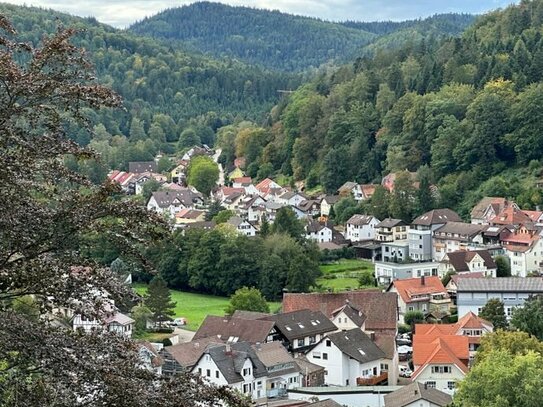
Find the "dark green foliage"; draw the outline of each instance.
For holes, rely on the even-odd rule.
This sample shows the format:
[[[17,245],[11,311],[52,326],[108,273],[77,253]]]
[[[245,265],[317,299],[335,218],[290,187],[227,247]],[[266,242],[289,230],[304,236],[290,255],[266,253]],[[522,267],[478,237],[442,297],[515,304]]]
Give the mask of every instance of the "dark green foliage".
[[[221,210],[220,212],[215,215],[212,219],[217,224],[219,224],[227,222],[231,217],[235,215],[235,213],[231,210]]]
[[[495,260],[497,267],[497,277],[510,277],[511,275],[511,269],[510,265],[509,260],[506,256],[496,256],[494,260]]]
[[[517,329],[528,333],[534,336],[541,341],[543,340],[543,296],[532,296],[526,300],[523,307],[514,308],[511,323],[512,326]]]
[[[358,279],[359,286],[362,287],[375,286],[375,279],[373,273],[370,271],[365,271],[361,273]]]
[[[277,211],[275,219],[271,227],[271,232],[275,234],[286,234],[296,239],[300,239],[303,233],[303,227],[301,223],[297,218],[295,213],[293,209],[289,207],[282,207]]]
[[[255,288],[243,287],[239,289],[231,296],[229,305],[225,312],[231,315],[237,310],[241,310],[258,312],[269,313],[269,306],[259,290]]]
[[[493,324],[495,329],[507,329],[508,325],[504,309],[504,304],[500,300],[496,299],[490,299],[485,305],[479,313],[480,317],[487,320]]]
[[[420,311],[407,311],[404,316],[404,320],[405,324],[410,325],[413,331],[415,324],[420,323],[424,321],[424,314]]]
[[[174,313],[175,303],[171,301],[171,294],[164,279],[160,276],[156,276],[150,282],[145,299],[145,306],[150,310],[152,315],[151,317],[154,322],[158,322],[160,324],[171,319],[170,317],[175,315]]]
[[[219,178],[219,169],[216,163],[210,157],[204,156],[198,156],[191,159],[188,169],[188,175],[187,180],[190,185],[195,187],[198,191],[207,196],[209,196],[211,191],[216,187],[216,184]]]

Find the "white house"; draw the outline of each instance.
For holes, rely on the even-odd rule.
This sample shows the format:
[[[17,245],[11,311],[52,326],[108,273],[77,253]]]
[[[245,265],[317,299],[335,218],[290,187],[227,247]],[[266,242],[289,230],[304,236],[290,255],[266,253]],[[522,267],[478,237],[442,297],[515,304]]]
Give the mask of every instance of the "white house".
[[[387,379],[388,364],[385,353],[374,343],[370,337],[359,329],[359,327],[348,331],[342,331],[329,335],[321,340],[307,355],[308,362],[325,367],[325,383],[329,385],[350,386],[365,383],[364,380],[368,380],[368,384],[376,384]]]
[[[229,224],[235,227],[238,232],[247,236],[252,237],[256,236],[256,228],[248,221],[243,219],[238,216],[233,216],[226,222]]]
[[[457,273],[468,273],[481,272],[484,276],[491,277],[496,277],[497,266],[493,258],[487,250],[468,250],[466,251],[458,251],[445,254],[439,266],[439,275],[442,276],[448,272],[453,271]]]
[[[397,280],[433,276],[438,276],[439,274],[438,268],[441,263],[433,262],[407,263],[400,263],[377,261],[375,264],[375,277],[380,285],[389,285],[393,280]]]
[[[318,243],[322,243],[331,242],[333,237],[333,231],[332,227],[327,224],[322,224],[316,221],[310,219],[305,226],[306,238],[316,241]]]
[[[277,202],[286,205],[296,207],[302,202],[306,200],[307,198],[302,195],[301,194],[294,191],[287,191],[281,195],[277,198]]]
[[[511,273],[512,276],[525,277],[531,272],[541,272],[543,264],[543,240],[535,228],[529,227],[522,225],[516,231],[508,233],[500,239],[504,249],[504,254],[510,259]]]
[[[375,227],[380,221],[373,216],[369,215],[362,215],[356,214],[349,219],[346,224],[346,232],[345,239],[357,242],[355,241],[369,240],[374,239],[375,235]]]
[[[185,189],[183,190],[174,190],[158,191],[154,192],[147,203],[147,209],[156,211],[158,213],[167,213],[172,217],[174,217],[176,213],[185,208],[195,209],[203,204],[203,196],[199,193],[195,193],[189,189]]]
[[[330,211],[335,204],[339,201],[340,197],[341,196],[335,195],[328,195],[323,198],[322,199],[320,203],[320,212],[321,216],[329,216],[330,212]]]
[[[200,357],[193,368],[192,373],[198,374],[211,383],[220,386],[228,386],[239,391],[243,394],[248,395],[254,400],[261,400],[266,398],[267,374],[267,369],[258,358],[250,344],[243,342],[230,345],[219,345],[209,347]]]
[[[110,316],[101,321],[96,319],[83,316],[79,314],[74,314],[72,321],[72,326],[74,330],[82,329],[86,332],[89,332],[94,329],[106,329],[111,332],[115,332],[128,337],[132,336],[135,321],[131,318],[115,310],[114,313]]]
[[[455,252],[461,250],[467,250],[471,248],[480,247],[483,243],[483,236],[484,226],[461,222],[448,222],[434,231],[433,236],[433,259],[436,261],[441,261],[447,253]]]
[[[358,309],[349,302],[346,303],[346,304],[332,312],[332,317],[331,319],[335,326],[336,325],[339,330],[347,331],[353,329],[360,329],[363,331],[365,330],[365,326],[366,316],[363,312]]]

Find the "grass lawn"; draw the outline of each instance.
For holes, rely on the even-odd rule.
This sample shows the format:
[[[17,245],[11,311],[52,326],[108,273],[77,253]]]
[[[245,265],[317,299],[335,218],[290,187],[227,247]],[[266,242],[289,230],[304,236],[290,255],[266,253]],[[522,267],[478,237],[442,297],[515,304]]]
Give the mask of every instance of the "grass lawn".
[[[138,339],[147,340],[145,341],[153,342],[162,343],[163,339],[171,337],[174,334],[170,333],[158,333],[146,332],[141,335],[139,335],[134,338]]]
[[[350,271],[360,271],[369,270],[373,272],[375,266],[371,262],[367,260],[353,259],[342,259],[336,262],[325,264],[320,265],[320,268],[324,275],[325,274],[334,273]]]
[[[216,315],[223,316],[226,308],[229,302],[229,298],[172,290],[171,289],[172,299],[176,303],[175,312],[175,317],[185,317],[188,322],[186,329],[196,331],[207,315]],[[146,292],[147,288],[146,284],[134,284],[133,287],[138,294],[142,295]],[[275,312],[280,308],[281,304],[270,302],[270,311]]]
[[[354,289],[358,288],[358,280],[355,278],[345,278],[327,279],[319,278],[316,283],[324,288],[333,290],[334,291],[342,291],[348,289]]]

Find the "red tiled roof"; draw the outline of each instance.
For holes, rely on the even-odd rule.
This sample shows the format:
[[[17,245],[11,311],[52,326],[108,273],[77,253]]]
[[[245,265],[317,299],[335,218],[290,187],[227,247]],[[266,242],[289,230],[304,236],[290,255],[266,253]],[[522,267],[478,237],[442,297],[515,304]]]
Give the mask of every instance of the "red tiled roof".
[[[397,297],[396,293],[384,293],[379,291],[367,290],[362,291],[356,291],[336,293],[284,293],[282,306],[283,312],[288,312],[306,309],[315,310],[319,310],[329,318],[332,316],[333,311],[343,306],[348,301],[355,307],[364,313],[367,317],[365,325],[368,330],[396,330],[397,316]]]
[[[428,276],[423,278],[415,278],[398,280],[394,280],[392,284],[396,289],[401,298],[405,303],[409,303],[415,301],[412,297],[418,295],[437,293],[446,293],[446,290],[438,276]]]
[[[243,193],[245,192],[244,188],[223,187],[222,187],[219,191],[224,197],[229,196],[235,193]]]
[[[543,215],[543,211],[534,211],[522,210],[522,214],[523,213],[528,216],[529,216],[533,223],[539,220]]]
[[[516,225],[524,223],[528,223],[533,222],[529,215],[520,210],[519,210],[512,206],[509,206],[503,210],[496,216],[489,221],[493,224],[510,225]]]
[[[468,370],[466,363],[469,359],[469,341],[467,336],[447,335],[421,335],[415,334],[413,338],[413,364],[418,367],[412,376],[414,380],[427,364],[454,364],[466,374]]]
[[[483,329],[485,326],[493,328],[493,324],[485,319],[481,318],[470,311],[454,324],[457,329]]]
[[[233,181],[234,183],[245,184],[251,184],[252,182],[252,178],[250,177],[237,177],[239,178],[234,178]]]
[[[270,184],[274,181],[269,178],[266,178],[263,180],[255,186],[257,190],[258,190],[261,192],[266,191],[270,188]]]

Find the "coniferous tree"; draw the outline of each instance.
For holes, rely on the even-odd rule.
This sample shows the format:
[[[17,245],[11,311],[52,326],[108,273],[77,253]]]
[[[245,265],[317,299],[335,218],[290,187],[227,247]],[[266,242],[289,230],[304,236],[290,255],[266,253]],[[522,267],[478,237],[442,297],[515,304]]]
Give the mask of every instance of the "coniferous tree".
[[[151,281],[148,287],[145,299],[145,304],[152,313],[152,319],[160,324],[171,319],[171,317],[175,315],[174,309],[177,304],[171,300],[171,294],[164,279],[159,276],[155,276]]]

